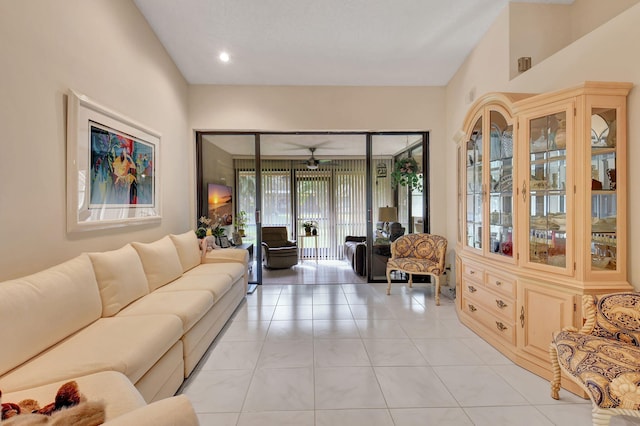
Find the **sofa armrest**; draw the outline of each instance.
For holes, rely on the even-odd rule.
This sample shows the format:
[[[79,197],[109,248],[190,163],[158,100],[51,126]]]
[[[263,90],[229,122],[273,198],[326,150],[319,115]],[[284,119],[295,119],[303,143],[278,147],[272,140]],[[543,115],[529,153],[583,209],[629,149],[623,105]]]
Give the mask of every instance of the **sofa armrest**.
[[[223,263],[232,262],[241,263],[248,266],[249,254],[247,250],[230,248],[228,249],[220,249],[209,251],[203,256],[201,263]]]
[[[103,424],[107,426],[128,426],[132,425],[143,426],[147,425],[152,426],[170,426],[174,425],[189,426],[195,426],[199,425],[198,418],[189,399],[184,395],[176,396],[160,400],[117,417]]]

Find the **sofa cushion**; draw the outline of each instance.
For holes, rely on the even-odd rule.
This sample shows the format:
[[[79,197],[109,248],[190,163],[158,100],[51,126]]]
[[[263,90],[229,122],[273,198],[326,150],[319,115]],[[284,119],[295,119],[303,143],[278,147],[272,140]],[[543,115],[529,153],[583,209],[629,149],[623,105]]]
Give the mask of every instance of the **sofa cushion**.
[[[0,321],[9,337],[4,338],[0,352],[0,375],[10,370],[100,318],[102,308],[99,291],[91,261],[86,253],[75,258],[32,275],[0,283]]]
[[[0,389],[7,392],[25,389],[103,371],[113,370],[123,373],[135,384],[182,336],[182,323],[176,315],[142,315],[102,318],[98,320],[8,373],[0,378]]]
[[[210,291],[201,291],[159,292],[152,293],[141,299],[136,301],[121,311],[118,316],[144,315],[155,314],[172,314],[178,316],[182,322],[183,326],[183,333],[187,332],[191,327],[203,317],[214,304],[213,294]]]
[[[122,248],[112,251],[89,253],[92,262],[102,301],[102,316],[106,317],[114,315],[127,305],[148,293],[148,285],[141,261],[136,251],[131,245],[127,244]]]
[[[202,264],[184,274],[184,277],[203,276],[210,276],[223,274],[229,276],[234,281],[243,278],[247,271],[246,264],[231,262],[229,263],[208,263]]]
[[[138,253],[142,262],[145,273],[147,277],[149,290],[150,292],[174,280],[182,275],[182,267],[176,247],[169,236],[166,236],[161,239],[151,243],[142,243],[136,242],[131,243]]]
[[[235,281],[232,280],[229,275],[223,274],[218,274],[209,276],[205,275],[196,275],[184,276],[157,290],[156,292],[161,293],[167,292],[168,293],[185,291],[204,290],[210,292],[212,295],[215,303],[230,289]]]
[[[177,250],[180,262],[182,266],[183,272],[185,272],[200,264],[201,260],[201,255],[200,246],[196,234],[191,230],[179,235],[171,234],[169,235]]]
[[[105,401],[105,416],[107,421],[123,414],[145,406],[146,402],[128,378],[121,373],[113,371],[105,371],[103,372],[72,378],[78,385],[79,391],[90,401]],[[41,406],[53,400],[59,387],[69,380],[63,380],[49,384],[10,393],[3,393],[2,397],[5,402],[17,402],[26,399],[33,399],[39,402]]]

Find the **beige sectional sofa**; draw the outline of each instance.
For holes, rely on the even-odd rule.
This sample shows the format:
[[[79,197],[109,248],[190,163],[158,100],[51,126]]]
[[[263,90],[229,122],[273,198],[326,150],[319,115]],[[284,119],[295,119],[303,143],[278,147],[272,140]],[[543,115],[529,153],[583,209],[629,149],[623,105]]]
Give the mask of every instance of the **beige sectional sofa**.
[[[0,387],[5,402],[34,388],[45,389],[68,380],[89,377],[87,388],[96,387],[95,397],[100,397],[100,390],[112,387],[124,377],[133,385],[141,400],[150,403],[174,395],[184,380],[188,376],[246,294],[248,253],[244,250],[224,249],[202,254],[195,233],[191,231],[178,235],[170,235],[151,243],[131,243],[117,250],[97,253],[86,253],[56,266],[29,276],[0,283],[0,321],[10,333],[10,338],[4,338],[0,355]],[[120,404],[117,400],[106,397],[107,406]],[[116,409],[106,420],[123,413]],[[82,382],[78,380],[81,392],[86,393]]]

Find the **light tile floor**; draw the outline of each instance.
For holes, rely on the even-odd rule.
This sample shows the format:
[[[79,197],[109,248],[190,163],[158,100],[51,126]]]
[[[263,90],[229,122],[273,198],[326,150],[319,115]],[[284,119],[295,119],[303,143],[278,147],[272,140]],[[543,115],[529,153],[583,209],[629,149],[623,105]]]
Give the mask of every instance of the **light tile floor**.
[[[548,382],[515,365],[468,329],[458,321],[452,299],[442,296],[442,306],[435,307],[432,287],[417,285],[412,290],[401,284],[394,285],[391,297],[385,294],[386,284],[362,284],[334,285],[263,285],[243,302],[181,390],[191,398],[202,425],[319,426],[364,425],[368,426],[453,425],[591,425],[591,404],[562,389],[560,401],[551,400]],[[632,425],[635,420],[619,417],[613,419],[611,425]]]
[[[354,273],[350,264],[343,260],[321,260],[317,261],[305,258],[300,260],[297,264],[290,268],[284,269],[263,269],[263,283],[267,285],[274,284],[278,285],[308,283],[319,284],[350,283],[367,283],[366,277],[361,277]],[[257,267],[257,263],[254,263],[253,272]]]

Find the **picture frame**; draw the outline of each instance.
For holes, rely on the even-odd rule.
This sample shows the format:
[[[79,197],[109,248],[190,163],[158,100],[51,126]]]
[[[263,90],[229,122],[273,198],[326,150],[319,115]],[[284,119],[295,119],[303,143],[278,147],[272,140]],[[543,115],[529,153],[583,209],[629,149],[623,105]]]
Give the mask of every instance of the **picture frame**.
[[[232,239],[233,245],[237,246],[242,245],[242,237],[241,237],[239,232],[233,232],[232,235]]]
[[[227,236],[220,236],[219,239],[219,245],[223,248],[230,248],[231,246],[231,245]]]
[[[161,221],[160,182],[160,146],[161,134],[99,104],[83,95],[71,90],[68,94],[67,137],[67,232],[81,232],[102,229],[152,223]]]

